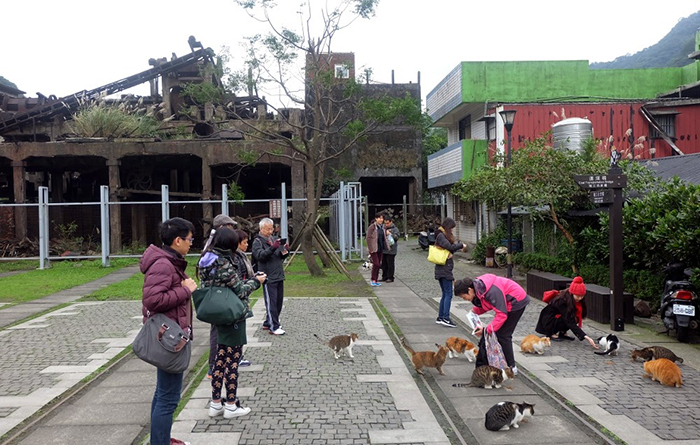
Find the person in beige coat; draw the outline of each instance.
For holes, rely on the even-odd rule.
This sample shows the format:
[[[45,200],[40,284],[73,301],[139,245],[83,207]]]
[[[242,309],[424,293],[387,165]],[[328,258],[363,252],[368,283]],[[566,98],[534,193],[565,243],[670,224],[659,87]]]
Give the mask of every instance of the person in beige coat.
[[[382,212],[378,212],[375,216],[374,222],[368,226],[366,240],[372,264],[371,277],[371,286],[378,286],[382,285],[378,281],[378,276],[382,261],[383,251],[390,246],[389,245],[383,225],[384,223],[384,215]]]

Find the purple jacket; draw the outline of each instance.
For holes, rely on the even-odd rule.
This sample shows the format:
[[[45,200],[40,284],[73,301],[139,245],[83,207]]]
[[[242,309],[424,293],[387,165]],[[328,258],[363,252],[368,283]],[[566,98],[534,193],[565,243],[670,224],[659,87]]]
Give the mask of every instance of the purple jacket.
[[[142,310],[144,322],[152,314],[161,313],[177,322],[183,330],[192,336],[192,320],[191,293],[189,289],[182,286],[181,281],[189,277],[184,273],[187,263],[185,259],[175,252],[168,248],[160,248],[151,244],[144,253],[140,262],[140,270],[145,275],[144,280],[142,299],[143,306]]]

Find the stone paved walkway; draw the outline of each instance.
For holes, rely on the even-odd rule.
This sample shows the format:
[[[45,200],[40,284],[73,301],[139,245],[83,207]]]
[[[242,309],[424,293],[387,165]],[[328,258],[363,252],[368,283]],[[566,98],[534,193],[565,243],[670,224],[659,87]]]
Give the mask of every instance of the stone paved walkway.
[[[524,336],[535,333],[534,328],[544,303],[535,299],[525,312],[514,334],[514,347],[518,364],[531,372],[544,383],[556,391],[619,437],[631,444],[652,444],[667,443],[700,444],[700,374],[697,365],[700,354],[696,346],[679,344],[674,339],[628,325],[625,332],[617,333],[621,340],[621,349],[618,356],[614,357],[596,355],[587,343],[576,341],[555,342],[545,355],[538,356],[519,354],[519,343]],[[632,349],[651,345],[664,345],[686,359],[685,364],[680,366],[683,373],[684,387],[670,388],[643,378],[643,363],[631,362],[630,355]],[[439,286],[433,276],[433,267],[423,259],[427,256],[423,251],[411,249],[411,245],[401,244],[403,248],[397,258],[397,276],[413,290],[424,298],[440,302]],[[460,259],[455,264],[455,277],[476,276],[485,273],[504,274],[504,270],[485,269]],[[609,326],[585,320],[583,329],[593,338],[610,333]],[[471,308],[471,304],[455,298],[452,307],[453,316],[464,320],[464,313]],[[485,314],[481,319],[487,324],[492,318],[492,314]]]

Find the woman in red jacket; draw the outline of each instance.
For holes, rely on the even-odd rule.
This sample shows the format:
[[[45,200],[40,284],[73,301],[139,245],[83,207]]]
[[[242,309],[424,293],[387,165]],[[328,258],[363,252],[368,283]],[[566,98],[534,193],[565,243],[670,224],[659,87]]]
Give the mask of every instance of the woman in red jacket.
[[[581,277],[576,276],[569,288],[560,292],[556,291],[545,292],[543,299],[544,303],[550,303],[541,311],[536,328],[536,332],[556,340],[573,340],[575,339],[565,334],[569,329],[580,340],[587,340],[590,345],[596,349],[599,349],[594,340],[590,337],[581,329],[582,325],[582,321],[586,316],[586,306],[584,298],[586,293],[586,288]]]

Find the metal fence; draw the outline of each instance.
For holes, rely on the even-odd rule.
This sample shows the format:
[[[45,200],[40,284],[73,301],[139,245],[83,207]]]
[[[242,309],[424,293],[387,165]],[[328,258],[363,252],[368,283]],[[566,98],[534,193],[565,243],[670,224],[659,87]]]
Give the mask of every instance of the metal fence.
[[[403,235],[415,234],[426,229],[419,221],[432,221],[435,228],[445,219],[447,209],[445,195],[441,195],[439,201],[431,203],[416,203],[408,204],[405,195],[402,203],[389,203],[385,204],[377,203],[368,203],[366,206],[366,216],[371,219],[377,212],[390,210],[394,216],[394,223]]]
[[[0,209],[23,207],[27,208],[27,237],[38,238],[39,256],[2,258],[0,260],[38,260],[40,269],[47,268],[51,260],[68,259],[101,259],[103,266],[110,266],[110,258],[125,257],[139,257],[141,252],[124,253],[122,247],[130,245],[144,248],[148,241],[158,240],[157,228],[159,222],[178,216],[195,222],[194,249],[203,248],[209,221],[204,220],[204,205],[211,205],[214,216],[219,213],[257,219],[261,215],[267,216],[274,207],[280,227],[279,236],[288,239],[293,206],[292,201],[306,202],[306,199],[287,199],[286,194],[286,184],[281,183],[280,199],[252,199],[232,202],[228,198],[228,186],[223,184],[221,200],[171,200],[168,185],[162,185],[160,195],[155,195],[153,201],[109,201],[109,186],[100,186],[98,202],[50,202],[49,187],[38,187],[38,203],[0,204]],[[334,209],[330,218],[330,236],[337,244],[343,260],[350,259],[356,252],[361,257],[362,226],[361,205],[357,205],[362,199],[355,184],[341,184],[341,189],[346,192],[322,199],[322,204],[327,204]],[[111,246],[110,219],[118,217],[120,221],[122,243],[118,246]],[[68,237],[79,239],[81,246],[73,252],[69,243],[65,242]],[[88,245],[88,254],[82,254],[83,245]],[[51,245],[58,254],[50,255]]]

